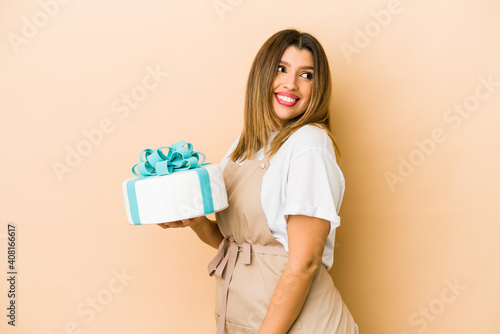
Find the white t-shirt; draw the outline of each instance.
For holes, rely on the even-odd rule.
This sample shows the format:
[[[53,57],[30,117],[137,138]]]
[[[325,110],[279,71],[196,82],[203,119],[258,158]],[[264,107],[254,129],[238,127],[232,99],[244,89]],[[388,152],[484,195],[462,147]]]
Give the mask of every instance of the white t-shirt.
[[[337,163],[332,141],[324,130],[314,125],[306,125],[294,132],[269,161],[269,166],[263,177],[261,192],[261,199],[263,210],[271,232],[275,239],[282,243],[288,252],[287,222],[288,215],[305,215],[324,219],[330,222],[330,232],[327,239],[322,259],[322,263],[330,270],[333,264],[335,230],[340,224],[340,218],[338,214],[343,198],[345,187],[345,182],[343,174]],[[238,137],[219,164],[224,169],[231,154],[237,145],[239,139]],[[252,160],[262,160],[265,156],[262,148]],[[277,133],[273,133],[272,140]],[[239,163],[244,165],[244,161]]]

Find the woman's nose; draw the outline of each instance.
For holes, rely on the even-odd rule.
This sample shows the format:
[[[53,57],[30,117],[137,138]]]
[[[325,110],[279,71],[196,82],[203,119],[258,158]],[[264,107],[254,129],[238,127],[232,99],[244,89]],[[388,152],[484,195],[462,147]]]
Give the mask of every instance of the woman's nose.
[[[283,83],[284,88],[288,89],[289,90],[296,90],[298,89],[295,75],[288,75],[285,79]]]

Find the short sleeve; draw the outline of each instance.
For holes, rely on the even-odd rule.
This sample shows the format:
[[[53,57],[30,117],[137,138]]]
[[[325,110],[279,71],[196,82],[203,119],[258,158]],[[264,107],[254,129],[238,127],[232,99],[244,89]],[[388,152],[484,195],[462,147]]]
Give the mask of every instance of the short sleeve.
[[[230,156],[235,149],[239,141],[240,136],[238,136],[231,146],[227,151],[224,156],[219,163],[219,164],[223,171],[228,161]]]
[[[292,159],[290,163],[287,177],[286,192],[286,203],[284,213],[286,221],[289,215],[304,215],[324,219],[330,222],[330,232],[340,225],[340,218],[338,214],[343,196],[345,187],[343,175],[334,157],[328,151],[319,149],[313,149],[301,153]]]

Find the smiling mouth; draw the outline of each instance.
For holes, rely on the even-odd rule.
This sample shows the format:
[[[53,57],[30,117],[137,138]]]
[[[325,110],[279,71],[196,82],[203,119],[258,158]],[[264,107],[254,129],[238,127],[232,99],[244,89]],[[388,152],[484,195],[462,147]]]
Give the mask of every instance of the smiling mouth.
[[[295,105],[300,99],[301,98],[295,98],[279,94],[280,93],[275,93],[274,95],[278,103],[282,105],[290,107],[291,106]]]

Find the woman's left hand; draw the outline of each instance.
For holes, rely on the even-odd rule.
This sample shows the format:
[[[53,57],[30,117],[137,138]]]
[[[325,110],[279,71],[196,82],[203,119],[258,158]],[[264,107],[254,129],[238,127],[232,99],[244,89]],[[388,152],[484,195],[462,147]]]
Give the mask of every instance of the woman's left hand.
[[[272,296],[270,302],[266,315],[259,331],[258,334],[279,333],[287,333],[301,311],[310,289],[314,274],[322,262],[322,256],[328,234],[330,229],[330,225],[328,221],[317,218],[299,215],[290,215],[288,221],[289,261],[276,286]]]

